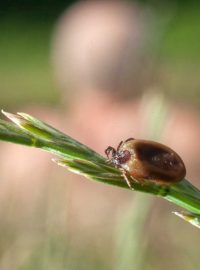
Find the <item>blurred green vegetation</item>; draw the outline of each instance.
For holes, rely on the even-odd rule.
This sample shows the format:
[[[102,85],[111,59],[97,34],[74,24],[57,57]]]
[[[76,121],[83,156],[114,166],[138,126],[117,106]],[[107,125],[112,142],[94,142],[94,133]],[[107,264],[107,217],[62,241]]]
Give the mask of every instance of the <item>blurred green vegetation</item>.
[[[59,15],[72,1],[57,1],[56,3],[53,1],[19,1],[2,1],[0,4],[0,86],[0,94],[1,106],[6,107],[18,106],[32,103],[49,104],[57,104],[59,99],[57,90],[52,79],[52,73],[50,59],[51,38],[54,25]]]
[[[51,35],[52,26],[50,23],[32,22],[26,23],[28,22],[15,18],[6,18],[5,20],[0,22],[1,35],[0,36],[0,86],[1,106],[10,106],[18,104],[24,104],[32,102],[39,102],[52,103],[57,101],[57,94],[52,80],[49,57],[49,43]]]
[[[51,1],[44,1],[15,1],[9,5],[5,2],[1,3],[0,32],[0,94],[1,106],[6,107],[18,106],[31,103],[50,104],[58,104],[60,99],[58,90],[54,81],[50,57],[52,31],[58,17],[65,8],[74,1],[57,1],[56,4]],[[146,1],[154,11],[158,13],[158,18],[162,17],[162,13],[166,10],[170,17],[169,21],[162,31],[162,37],[156,45],[158,63],[164,75],[164,90],[173,98],[181,98],[196,103],[200,107],[200,79],[199,75],[200,61],[199,47],[200,39],[200,9],[195,6],[195,1],[190,2],[184,1],[184,5],[178,1],[174,2],[172,6],[169,2],[162,1],[166,8],[155,8],[155,1]]]
[[[186,7],[177,8],[167,28],[162,41],[160,45],[161,55],[162,62],[164,66],[163,73],[164,71],[168,83],[166,85],[167,89],[165,90],[173,97],[178,97],[186,100],[191,102],[195,102],[197,106],[200,106],[200,79],[199,75],[200,61],[199,47],[200,41],[200,9],[192,6],[184,6]]]

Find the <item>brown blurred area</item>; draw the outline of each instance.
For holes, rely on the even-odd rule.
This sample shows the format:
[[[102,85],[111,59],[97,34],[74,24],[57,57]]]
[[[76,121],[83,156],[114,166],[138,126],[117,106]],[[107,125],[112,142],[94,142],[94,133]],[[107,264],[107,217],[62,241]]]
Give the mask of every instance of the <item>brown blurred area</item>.
[[[188,104],[167,99],[163,93],[164,82],[155,55],[151,54],[149,48],[156,34],[152,24],[153,13],[144,9],[139,4],[123,1],[80,1],[73,5],[62,14],[55,27],[52,39],[52,67],[62,100],[61,108],[50,108],[33,105],[19,109],[33,115],[52,125],[104,155],[104,150],[108,145],[117,146],[120,141],[131,137],[158,140],[168,145],[180,154],[185,162],[187,170],[187,176],[196,186],[200,187],[199,180],[200,169],[198,156],[200,151],[200,144],[198,139],[200,135],[200,123],[199,112]],[[5,245],[8,245],[7,252],[0,250],[0,269],[21,269],[12,267],[12,263],[8,263],[8,268],[3,268],[15,252],[20,265],[30,257],[34,248],[46,241],[51,233],[66,240],[69,249],[80,249],[80,257],[84,254],[83,250],[87,246],[101,257],[108,253],[113,253],[114,239],[114,232],[117,220],[127,211],[134,210],[132,202],[135,195],[131,192],[97,183],[93,183],[81,177],[74,175],[66,170],[57,166],[51,162],[49,154],[21,146],[1,143],[0,162],[1,177],[0,196],[0,203],[1,231],[7,234],[11,230],[13,235]],[[179,244],[172,241],[172,227],[176,222],[188,232],[190,228],[168,215],[170,206],[164,202],[156,200],[153,206],[149,220],[149,242],[153,244],[155,249],[167,264],[161,269],[168,269],[169,260],[159,253],[159,247],[174,261],[173,252],[179,250]],[[111,269],[112,259],[108,256],[104,259]],[[21,243],[26,246],[26,251],[21,256]],[[152,236],[161,235],[160,240],[155,240]],[[168,230],[163,230],[166,221]],[[166,238],[170,239],[170,243],[166,243]],[[13,249],[13,242],[17,248]]]

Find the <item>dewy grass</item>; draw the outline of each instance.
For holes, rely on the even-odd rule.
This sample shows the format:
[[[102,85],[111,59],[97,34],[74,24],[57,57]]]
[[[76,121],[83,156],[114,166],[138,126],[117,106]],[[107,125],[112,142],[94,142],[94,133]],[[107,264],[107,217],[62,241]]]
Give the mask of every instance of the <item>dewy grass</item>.
[[[129,188],[119,169],[115,168],[112,164],[108,163],[106,158],[103,157],[85,145],[82,144],[74,139],[41,121],[31,116],[24,113],[13,114],[2,111],[5,116],[10,119],[13,123],[9,123],[3,120],[0,120],[0,140],[16,143],[39,148],[40,148],[54,154],[59,157],[53,159],[57,164],[65,167],[74,172],[82,175],[90,179],[129,189]],[[192,224],[200,228],[200,191],[184,178],[183,180],[175,184],[169,185],[155,184],[150,181],[142,184],[134,182],[132,184],[134,190],[159,196],[187,210],[189,212],[174,212],[179,216],[183,218]]]

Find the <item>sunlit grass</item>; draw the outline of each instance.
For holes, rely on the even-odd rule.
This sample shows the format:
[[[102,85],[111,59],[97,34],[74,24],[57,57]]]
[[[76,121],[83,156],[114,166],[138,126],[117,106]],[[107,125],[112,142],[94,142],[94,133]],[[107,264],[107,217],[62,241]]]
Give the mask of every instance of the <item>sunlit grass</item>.
[[[27,114],[23,113],[14,114],[3,112],[14,124],[10,124],[2,120],[0,122],[0,139],[5,141],[12,142],[43,149],[59,157],[58,159],[53,159],[57,164],[67,168],[73,172],[84,176],[87,178],[123,188],[129,189],[129,188],[119,169],[114,167],[114,165],[107,162],[106,158],[100,155],[85,145],[45,123]],[[187,180],[183,179],[177,183],[169,185],[165,185],[148,181],[143,184],[132,180],[131,184],[134,190],[147,193],[161,197],[173,203],[182,207],[195,215],[195,218],[199,219],[200,211],[200,191]]]

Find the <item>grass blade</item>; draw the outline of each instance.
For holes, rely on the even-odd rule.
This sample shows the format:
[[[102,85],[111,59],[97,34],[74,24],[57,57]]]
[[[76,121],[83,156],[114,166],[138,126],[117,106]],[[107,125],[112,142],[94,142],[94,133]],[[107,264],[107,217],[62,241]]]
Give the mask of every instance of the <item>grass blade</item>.
[[[74,172],[82,175],[90,179],[129,189],[125,180],[122,175],[121,171],[108,162],[105,157],[103,157],[85,145],[82,144],[76,140],[45,123],[33,117],[23,113],[19,113],[16,115],[4,112],[3,112],[5,116],[9,118],[13,123],[9,123],[0,119],[0,140],[16,143],[39,148],[49,152],[58,156],[59,158],[53,160],[59,165],[64,166]],[[147,180],[143,184],[132,181],[132,185],[135,190],[159,196],[173,203],[182,207],[193,214],[200,215],[200,191],[184,178],[182,181],[176,184],[168,185],[156,184]]]

